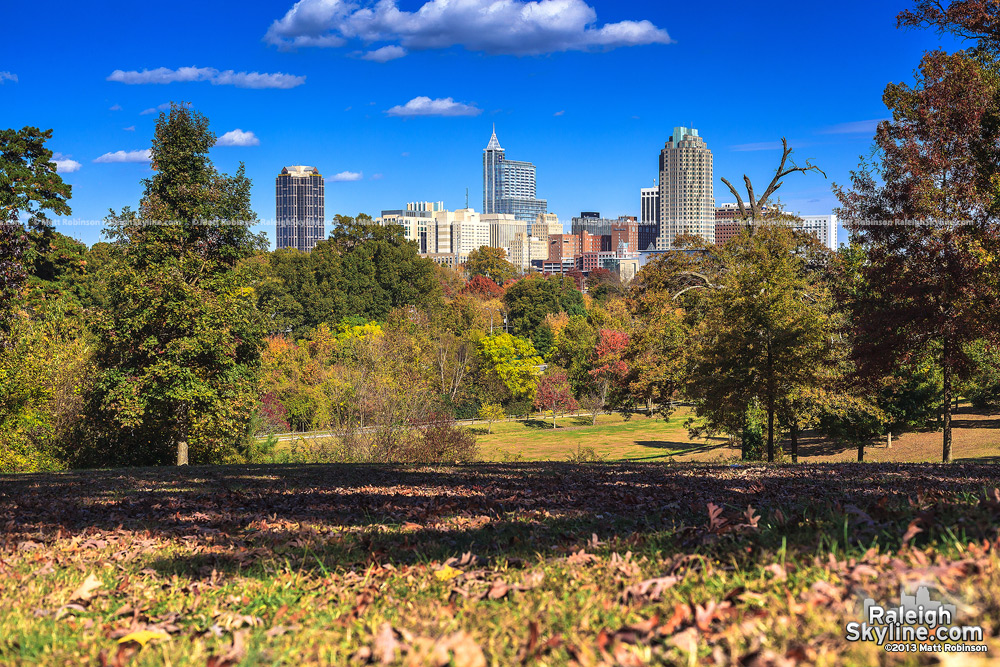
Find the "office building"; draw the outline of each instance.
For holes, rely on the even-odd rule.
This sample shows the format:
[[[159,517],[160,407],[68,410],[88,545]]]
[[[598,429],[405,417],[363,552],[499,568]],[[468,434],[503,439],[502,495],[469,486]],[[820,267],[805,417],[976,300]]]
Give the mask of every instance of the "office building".
[[[624,239],[627,244],[629,253],[637,253],[655,245],[659,230],[658,226],[651,224],[643,224],[634,216],[620,216],[616,218],[604,218],[597,212],[582,212],[580,216],[572,218],[571,231],[575,234],[586,232],[592,235],[602,237],[601,251],[615,251],[620,240]]]
[[[548,254],[548,242],[533,236],[528,236],[526,232],[516,232],[514,237],[506,248],[508,261],[523,271],[530,269],[533,265],[540,269]]]
[[[456,257],[459,264],[464,263],[472,251],[484,246],[490,246],[490,228],[488,220],[483,220],[480,214],[472,209],[460,209],[454,212],[442,211],[434,214],[439,219],[444,218],[451,226],[451,251]]]
[[[640,188],[640,224],[647,225],[654,225],[659,226],[660,216],[660,208],[659,187]]]
[[[315,167],[307,166],[287,166],[282,169],[276,180],[276,248],[294,248],[303,252],[310,252],[319,241],[325,239],[325,187],[323,178]]]
[[[563,233],[563,227],[556,214],[552,213],[546,213],[537,215],[535,223],[531,227],[531,232],[533,236],[547,242],[550,235]]]
[[[528,231],[539,215],[547,212],[547,200],[536,198],[536,168],[532,163],[507,159],[505,153],[497,138],[494,127],[493,134],[483,154],[483,214],[501,214],[512,215],[517,220],[524,222]]]
[[[713,184],[713,157],[705,142],[694,128],[676,127],[659,156],[659,204],[660,208],[659,231],[656,242],[657,249],[664,250],[673,248],[675,239],[682,235],[698,236],[710,243],[714,242],[715,228],[715,210]]]
[[[837,215],[799,215],[782,211],[776,206],[770,206],[766,212],[775,216],[788,216],[787,220],[793,220],[793,216],[799,218],[799,222],[784,222],[779,224],[788,224],[793,228],[811,234],[821,243],[834,252],[837,248]],[[715,244],[724,245],[746,228],[747,223],[740,219],[738,205],[734,203],[725,203],[715,209]]]
[[[523,220],[519,220],[512,214],[482,214],[480,218],[488,224],[490,236],[489,245],[495,248],[509,249],[517,233],[528,233],[528,225]]]
[[[811,234],[812,234],[824,245],[832,251],[836,251],[838,247],[837,228],[837,215],[803,215],[798,217],[803,221],[796,227]]]
[[[443,202],[412,202],[407,204],[406,209],[382,210],[381,217],[374,220],[378,224],[387,226],[396,225],[403,227],[405,238],[417,243],[419,253],[424,254],[451,253],[450,228],[444,229],[436,222],[435,213],[444,210]]]

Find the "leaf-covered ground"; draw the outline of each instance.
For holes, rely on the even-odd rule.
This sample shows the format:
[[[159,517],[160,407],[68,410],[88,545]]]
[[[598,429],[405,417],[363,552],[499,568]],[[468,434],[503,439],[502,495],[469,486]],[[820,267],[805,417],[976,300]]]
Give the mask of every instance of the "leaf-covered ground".
[[[1000,470],[988,465],[829,464],[791,467],[549,463],[442,467],[286,466],[137,470],[0,477],[0,664],[220,665],[283,664],[543,665],[730,664],[750,665],[936,663],[949,655],[887,653],[873,644],[850,644],[843,639],[845,623],[859,619],[858,603],[866,597],[898,602],[899,586],[930,581],[959,605],[961,624],[984,625],[991,656],[1000,655],[1000,571],[996,552],[1000,511]],[[971,664],[968,657],[954,656],[949,664]]]

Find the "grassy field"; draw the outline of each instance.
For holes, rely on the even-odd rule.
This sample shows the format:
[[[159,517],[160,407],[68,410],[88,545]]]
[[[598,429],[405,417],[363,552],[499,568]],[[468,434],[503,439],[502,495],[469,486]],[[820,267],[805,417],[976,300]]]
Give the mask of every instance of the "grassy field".
[[[493,435],[488,435],[485,426],[475,428],[484,459],[494,461],[521,459],[528,461],[564,461],[575,455],[580,447],[592,447],[598,456],[614,461],[734,462],[740,458],[740,450],[725,438],[691,439],[683,423],[691,415],[687,409],[680,409],[668,421],[636,415],[626,422],[617,414],[599,416],[597,426],[592,426],[590,417],[565,417],[557,420],[558,428],[552,430],[552,421],[500,422],[493,425]],[[1000,415],[976,412],[964,405],[954,417],[953,445],[955,458],[962,460],[1000,461]],[[941,459],[942,435],[939,430],[903,434],[894,438],[891,449],[881,443],[866,448],[865,460],[876,462],[935,462]],[[806,432],[800,441],[800,461],[813,463],[856,461],[857,448],[849,443],[837,443]]]
[[[669,420],[637,414],[625,421],[620,414],[600,415],[593,426],[590,415],[557,417],[555,430],[551,418],[494,422],[491,434],[485,422],[468,427],[476,434],[482,460],[490,462],[545,461],[579,461],[586,448],[592,449],[596,458],[608,461],[730,463],[740,460],[740,448],[725,438],[691,439],[684,424],[691,414],[687,408],[680,408]],[[959,460],[1000,462],[1000,415],[977,412],[964,405],[955,415],[953,437],[954,457]],[[942,433],[934,430],[896,435],[891,448],[880,442],[866,448],[865,459],[872,462],[935,462],[941,459]],[[857,450],[853,444],[835,442],[806,432],[801,435],[799,446],[800,460],[809,463],[856,462]],[[306,451],[318,442],[334,442],[323,438],[306,438],[304,448],[293,442],[281,442],[280,451],[289,451],[297,447]],[[780,443],[787,449],[789,443]]]
[[[521,459],[528,461],[565,461],[583,447],[591,447],[597,456],[611,460],[650,461],[665,461],[677,456],[693,456],[699,452],[711,452],[727,444],[726,439],[692,440],[683,424],[690,413],[686,410],[680,410],[668,421],[636,414],[626,421],[618,414],[600,415],[595,426],[590,416],[570,416],[557,418],[555,430],[551,419],[493,423],[491,435],[485,425],[474,427],[483,458],[490,461]]]
[[[455,666],[701,664],[779,665],[970,664],[964,656],[890,653],[874,644],[844,642],[845,623],[860,620],[860,600],[898,602],[899,587],[924,582],[958,605],[961,624],[983,625],[992,657],[1000,648],[1000,562],[997,558],[1000,470],[990,465],[825,464],[790,466],[524,463],[463,466],[256,466],[81,472],[0,477],[0,665],[319,665],[370,664]]]

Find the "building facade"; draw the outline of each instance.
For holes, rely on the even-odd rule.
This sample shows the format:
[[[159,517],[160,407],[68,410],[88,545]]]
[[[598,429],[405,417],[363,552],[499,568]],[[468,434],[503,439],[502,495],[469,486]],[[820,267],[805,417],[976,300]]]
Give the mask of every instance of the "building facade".
[[[654,225],[659,226],[660,218],[660,200],[658,187],[640,188],[640,224],[647,225]]]
[[[490,237],[489,243],[490,247],[508,249],[518,233],[528,234],[528,224],[518,219],[512,214],[483,214],[480,218],[488,224]]]
[[[800,217],[802,221],[798,227],[800,229],[815,236],[820,242],[831,250],[836,251],[838,247],[837,228],[837,215],[804,215]]]
[[[698,236],[710,243],[714,242],[715,228],[715,210],[713,184],[713,156],[706,143],[693,128],[675,127],[672,134],[661,151],[659,159],[659,204],[660,208],[659,233],[656,242],[657,249],[664,250],[673,248],[675,239],[682,235]]]
[[[601,217],[598,212],[583,212],[580,216],[572,218],[572,234],[579,234],[585,232],[602,238],[601,251],[615,251],[618,247],[619,241],[625,240],[629,253],[637,253],[655,245],[660,229],[655,225],[642,223],[634,216],[620,216],[615,219]]]
[[[525,223],[529,233],[538,216],[547,212],[547,200],[537,198],[536,181],[536,168],[532,163],[506,159],[505,151],[497,140],[495,129],[483,154],[483,213],[512,215],[516,219]]]
[[[325,239],[325,180],[314,166],[285,166],[276,179],[276,248],[294,248],[302,252],[310,252],[319,241]]]
[[[451,252],[456,256],[459,263],[464,263],[472,251],[490,244],[490,229],[489,222],[482,219],[481,215],[472,209],[460,209],[453,212],[444,211],[435,214],[436,218],[444,218],[450,223],[451,231]]]

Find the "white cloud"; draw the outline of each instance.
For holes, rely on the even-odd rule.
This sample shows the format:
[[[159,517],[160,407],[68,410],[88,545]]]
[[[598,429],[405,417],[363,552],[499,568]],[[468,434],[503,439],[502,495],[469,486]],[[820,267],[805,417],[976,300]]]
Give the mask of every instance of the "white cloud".
[[[214,85],[232,85],[237,87],[259,89],[267,88],[288,89],[304,84],[307,77],[281,73],[237,72],[233,70],[220,71],[214,68],[181,67],[175,70],[161,67],[153,70],[131,71],[115,70],[106,80],[132,85],[155,84],[166,84],[178,82],[210,82]]]
[[[329,182],[348,182],[363,180],[363,172],[358,172],[345,171],[334,175],[326,179]]]
[[[133,125],[131,126],[130,126],[123,128],[126,131],[135,131],[135,126]]]
[[[154,108],[149,108],[142,111],[139,115],[147,115],[156,113],[158,111],[164,111],[170,109],[170,103],[163,103]]]
[[[149,162],[151,159],[150,149],[141,150],[127,151],[122,150],[106,153],[92,161],[96,163],[136,163]]]
[[[557,117],[561,116],[565,114],[565,110],[561,110],[559,111],[554,113],[553,115]]]
[[[377,174],[373,174],[370,178],[372,180],[380,180],[384,178],[384,175],[381,173],[375,173]]]
[[[771,150],[781,149],[783,144],[779,141],[773,142],[764,142],[735,145],[731,146],[731,150],[739,152],[745,152]]]
[[[3,84],[4,80],[9,80],[17,84],[18,80],[17,75],[7,71],[0,71],[0,84]]]
[[[238,128],[222,135],[216,142],[216,146],[256,146],[260,144],[259,140],[252,131],[245,132]]]
[[[62,174],[71,173],[79,170],[82,164],[72,159],[68,156],[57,152],[53,154],[52,160],[56,165],[57,172]]]
[[[878,124],[886,119],[873,119],[843,123],[831,126],[820,131],[821,134],[874,134]]]
[[[424,96],[419,96],[412,99],[404,105],[398,105],[386,110],[387,115],[400,117],[421,116],[477,116],[483,111],[475,106],[456,102],[451,97],[434,99]]]
[[[667,32],[646,20],[634,21],[630,20],[598,26],[596,11],[583,0],[429,0],[414,12],[400,10],[396,0],[299,0],[282,18],[273,22],[264,38],[266,42],[284,48],[307,46],[339,48],[353,39],[365,42],[398,42],[398,46],[411,50],[440,49],[458,45],[468,50],[499,54],[531,55],[574,50],[587,51],[648,44],[668,44],[672,42]]]
[[[117,104],[115,104],[108,109],[111,111],[118,111],[122,110],[122,109],[121,105]]]
[[[388,45],[375,50],[366,52],[361,58],[366,60],[383,63],[406,56],[408,52],[404,48],[394,45]]]

